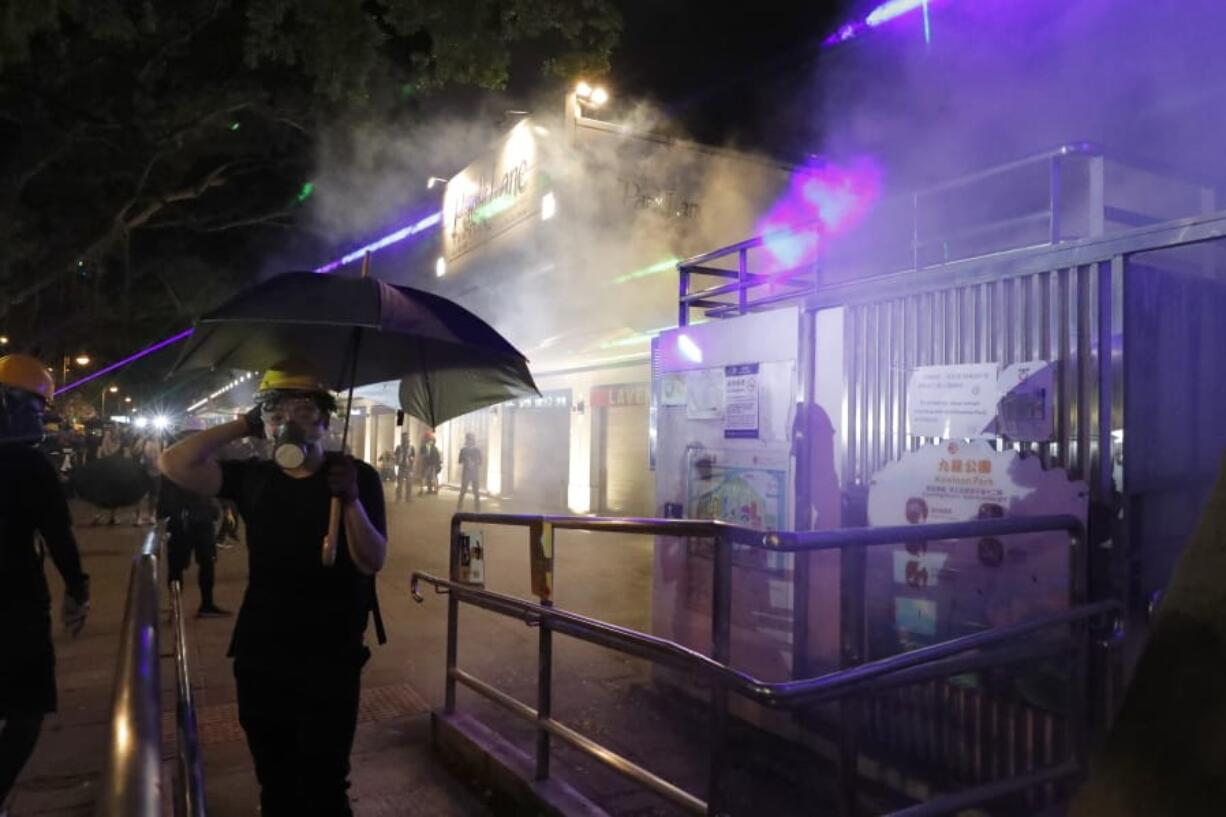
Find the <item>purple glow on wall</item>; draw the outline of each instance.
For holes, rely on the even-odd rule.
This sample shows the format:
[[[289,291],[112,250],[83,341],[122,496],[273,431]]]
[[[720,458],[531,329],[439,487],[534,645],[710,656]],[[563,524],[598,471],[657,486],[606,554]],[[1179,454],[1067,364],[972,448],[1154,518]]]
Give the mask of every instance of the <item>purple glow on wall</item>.
[[[762,272],[771,273],[791,269],[816,259],[821,241],[843,233],[860,222],[879,198],[883,173],[877,163],[862,156],[842,166],[823,160],[818,160],[794,174],[783,197],[777,201],[759,223],[757,232],[765,236],[764,247],[768,256]]]

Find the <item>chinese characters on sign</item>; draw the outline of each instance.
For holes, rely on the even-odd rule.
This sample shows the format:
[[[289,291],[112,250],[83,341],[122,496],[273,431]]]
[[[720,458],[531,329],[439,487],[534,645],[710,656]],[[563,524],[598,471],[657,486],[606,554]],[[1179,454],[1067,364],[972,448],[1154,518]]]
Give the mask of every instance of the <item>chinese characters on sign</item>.
[[[724,438],[757,438],[759,434],[759,367],[757,363],[725,366],[725,377]]]

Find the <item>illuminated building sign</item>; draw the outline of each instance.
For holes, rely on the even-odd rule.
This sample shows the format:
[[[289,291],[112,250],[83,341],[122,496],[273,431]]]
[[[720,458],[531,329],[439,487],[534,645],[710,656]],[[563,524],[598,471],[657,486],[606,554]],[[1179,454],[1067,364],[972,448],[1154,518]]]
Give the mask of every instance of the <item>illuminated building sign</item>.
[[[590,404],[593,408],[643,406],[648,405],[649,383],[631,383],[597,386],[592,388],[590,396]]]
[[[501,141],[490,154],[469,165],[448,183],[443,205],[443,258],[450,261],[485,243],[536,213],[539,208],[538,164],[536,138],[527,120],[522,120]]]
[[[540,396],[526,397],[511,401],[510,405],[520,410],[531,409],[564,409],[570,407],[571,389],[544,390]]]

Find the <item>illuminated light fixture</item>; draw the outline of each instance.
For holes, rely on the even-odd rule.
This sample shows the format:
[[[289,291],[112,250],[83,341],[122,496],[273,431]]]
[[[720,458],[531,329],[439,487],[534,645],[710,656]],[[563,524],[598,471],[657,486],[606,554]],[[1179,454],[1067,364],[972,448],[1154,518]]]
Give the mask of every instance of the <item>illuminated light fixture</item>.
[[[115,385],[113,385],[109,387],[108,391],[113,394],[118,393],[119,389],[119,387]]]
[[[0,346],[7,345],[9,342],[9,338],[6,336],[0,336]]]
[[[207,398],[200,400],[186,408],[186,412],[190,413],[193,412],[207,404],[208,400]]]
[[[668,271],[675,268],[681,259],[675,257],[671,257],[654,264],[625,274],[612,279],[612,283],[619,284],[633,280]]]
[[[537,135],[544,136],[549,136],[549,130],[543,126],[539,125],[533,125],[533,130]]]
[[[548,192],[541,198],[541,217],[542,221],[547,221],[554,217],[557,212],[557,202],[554,192]]]
[[[598,87],[593,90],[590,101],[593,106],[598,107],[603,105],[609,100],[609,93],[602,87]]]
[[[91,362],[91,358],[87,355],[83,354],[76,357],[73,361],[79,366],[87,366]]]
[[[436,259],[435,270],[436,277],[444,277],[447,270],[446,257],[440,256]]]
[[[932,35],[929,7],[931,0],[887,0],[876,7],[862,20],[852,21],[841,26],[825,40],[824,45],[829,46],[849,41],[865,33],[869,30],[877,28],[917,10],[923,10],[923,29],[925,42],[930,44]]]
[[[147,417],[143,416],[140,416],[135,419],[134,424],[136,428],[145,428],[149,422]]]
[[[162,430],[166,429],[170,424],[169,418],[164,415],[158,415],[153,418],[152,423],[155,429]]]
[[[589,99],[593,93],[593,88],[586,81],[581,81],[576,85],[575,94],[579,99]]]
[[[131,403],[132,401],[132,397],[128,396],[127,395],[124,399],[125,404],[126,403]]]
[[[418,234],[427,229],[440,223],[443,214],[439,211],[431,214],[412,224],[379,239],[327,264],[315,269],[315,273],[324,274],[360,259],[368,252],[374,252]]]
[[[438,184],[448,185],[449,180],[441,177],[432,176],[427,179],[427,189],[433,189]]]
[[[702,351],[695,341],[686,334],[682,334],[678,336],[677,345],[678,350],[683,357],[692,362],[699,363],[703,362],[703,355]]]
[[[56,391],[56,395],[64,393],[125,366],[165,347],[185,339],[193,334],[194,330],[189,328],[177,334],[151,345],[146,348],[74,382],[67,385]]]

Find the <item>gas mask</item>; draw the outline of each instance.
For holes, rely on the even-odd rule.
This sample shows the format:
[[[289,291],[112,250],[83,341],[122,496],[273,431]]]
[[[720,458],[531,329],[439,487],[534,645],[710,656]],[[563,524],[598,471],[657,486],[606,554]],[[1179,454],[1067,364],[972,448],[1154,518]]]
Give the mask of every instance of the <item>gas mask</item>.
[[[43,441],[45,404],[41,397],[25,390],[0,385],[0,443],[36,444]]]
[[[303,467],[320,446],[321,433],[320,424],[325,415],[316,401],[309,397],[289,397],[271,401],[263,407],[261,414],[271,442],[273,460],[282,469],[291,470]]]

